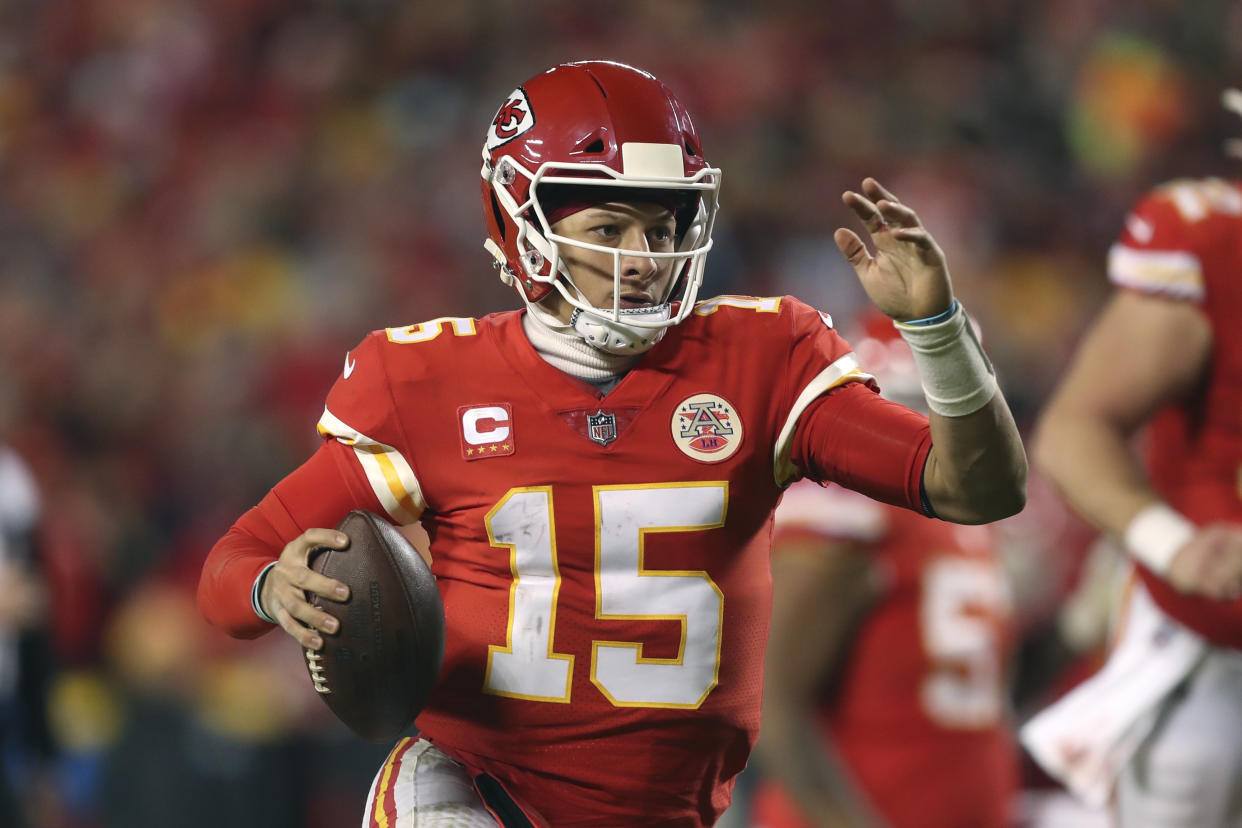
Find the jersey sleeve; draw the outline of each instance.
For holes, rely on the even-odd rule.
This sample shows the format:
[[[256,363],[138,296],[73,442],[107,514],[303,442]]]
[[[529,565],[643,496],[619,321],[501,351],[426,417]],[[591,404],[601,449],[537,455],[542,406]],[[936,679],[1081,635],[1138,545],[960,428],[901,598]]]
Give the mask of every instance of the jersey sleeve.
[[[1216,246],[1214,239],[1223,234],[1233,237],[1237,217],[1242,214],[1242,193],[1233,185],[1220,179],[1184,180],[1168,183],[1151,191],[1134,206],[1126,218],[1121,234],[1108,253],[1108,277],[1114,285],[1148,294],[1202,303],[1207,293],[1205,266]]]
[[[204,564],[198,587],[199,609],[209,621],[235,637],[253,638],[273,628],[257,616],[251,603],[251,590],[260,572],[278,557],[286,544],[309,528],[333,528],[351,509],[362,508],[378,512],[379,505],[370,487],[360,480],[352,452],[342,444],[332,441],[324,443],[310,459],[280,482],[253,508],[244,514],[212,548]]]
[[[326,439],[334,440],[352,451],[356,478],[370,489],[389,518],[398,524],[407,524],[416,521],[426,507],[420,483],[411,461],[409,448],[385,365],[387,335],[385,331],[376,331],[346,355],[343,373],[329,392],[324,412],[318,424],[318,432]]]
[[[776,510],[774,520],[774,543],[791,540],[847,541],[869,545],[879,543],[890,530],[888,515],[883,505],[861,494],[835,485],[822,487],[809,480],[804,480],[789,486]]]
[[[874,387],[858,383],[848,383],[815,400],[799,420],[791,453],[792,462],[811,480],[836,483],[881,502],[925,513],[922,484],[924,468],[932,446],[929,422],[927,416],[879,396]]]
[[[800,469],[791,456],[797,423],[813,402],[829,391],[848,383],[860,382],[874,385],[874,379],[862,371],[849,345],[834,329],[831,317],[791,297],[783,297],[782,307],[790,326],[789,353],[786,360],[787,372],[782,392],[785,415],[774,448],[774,473],[777,484],[783,487],[801,476]]]

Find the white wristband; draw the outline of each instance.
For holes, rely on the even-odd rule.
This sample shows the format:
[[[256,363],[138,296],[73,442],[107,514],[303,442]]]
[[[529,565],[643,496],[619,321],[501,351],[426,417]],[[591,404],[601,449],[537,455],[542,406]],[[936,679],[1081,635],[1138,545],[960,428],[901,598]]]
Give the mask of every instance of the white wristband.
[[[963,307],[955,301],[953,310],[944,321],[933,324],[893,323],[912,350],[929,408],[942,416],[959,417],[975,412],[985,406],[995,395],[997,384],[993,368],[978,340]]]
[[[258,617],[269,624],[277,624],[278,622],[267,614],[262,607],[260,599],[262,586],[266,577],[271,569],[276,565],[277,561],[272,561],[263,568],[256,578],[252,586],[251,601],[253,609]]]
[[[1142,509],[1130,522],[1126,528],[1123,539],[1126,548],[1133,557],[1157,575],[1167,574],[1178,551],[1189,541],[1196,531],[1195,525],[1179,513],[1163,502],[1155,502]]]

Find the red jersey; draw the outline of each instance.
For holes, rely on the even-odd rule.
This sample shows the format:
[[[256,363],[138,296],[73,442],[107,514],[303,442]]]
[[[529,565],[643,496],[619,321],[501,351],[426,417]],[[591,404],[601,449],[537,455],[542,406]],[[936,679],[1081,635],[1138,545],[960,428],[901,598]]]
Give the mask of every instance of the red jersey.
[[[473,770],[489,773],[553,825],[710,825],[729,802],[733,777],[742,769],[756,735],[769,610],[771,513],[783,489],[800,471],[859,480],[861,462],[833,472],[831,460],[801,452],[798,436],[850,420],[872,430],[881,400],[826,316],[790,298],[721,297],[700,304],[605,395],[544,362],[522,331],[522,310],[473,319],[444,319],[374,333],[347,355],[344,374],[330,392],[320,427],[333,460],[311,485],[286,478],[258,509],[277,530],[259,536],[270,555],[303,528],[325,525],[352,505],[380,504],[395,522],[425,525],[448,623],[444,664],[438,689],[416,723],[423,736]],[[209,617],[240,636],[262,631],[238,593],[263,556],[228,551],[237,526],[208,558],[199,599]],[[897,441],[904,447],[877,488],[914,507],[929,441],[925,419],[915,419]]]
[[[1153,295],[1194,303],[1204,314],[1212,331],[1212,356],[1195,395],[1172,404],[1157,414],[1150,425],[1148,453],[1149,469],[1154,487],[1171,505],[1199,525],[1222,521],[1242,523],[1242,330],[1236,317],[1242,300],[1242,191],[1236,183],[1215,179],[1173,181],[1152,191],[1134,207],[1109,257],[1109,278],[1115,285]],[[1141,566],[1140,571],[1154,600],[1167,613],[1219,645],[1242,648],[1242,600],[1227,602],[1182,594]]]
[[[845,541],[869,547],[883,576],[883,593],[859,623],[840,671],[822,701],[820,726],[866,797],[893,828],[979,828],[1008,826],[1018,779],[1017,755],[1008,721],[1003,664],[1011,643],[1010,596],[997,564],[990,533],[987,527],[954,525],[875,502],[859,494],[833,486],[822,489],[807,481],[791,487],[776,514],[776,542],[794,537],[827,543]],[[757,799],[757,823],[769,828],[793,828],[808,825],[782,790],[768,781]]]

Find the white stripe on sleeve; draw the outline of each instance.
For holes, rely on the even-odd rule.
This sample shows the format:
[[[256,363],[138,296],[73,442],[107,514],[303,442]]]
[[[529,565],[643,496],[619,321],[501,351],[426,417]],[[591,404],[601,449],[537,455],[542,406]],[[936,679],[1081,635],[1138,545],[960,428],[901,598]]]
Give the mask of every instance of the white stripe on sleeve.
[[[402,525],[415,522],[426,507],[420,484],[409,463],[397,449],[381,443],[353,429],[325,408],[318,425],[319,433],[333,437],[343,444],[352,447],[378,499],[393,520]]]
[[[1110,281],[1115,284],[1148,293],[1156,293],[1179,298],[1202,300],[1205,294],[1202,266],[1198,257],[1192,253],[1184,251],[1158,251],[1137,249],[1120,244],[1114,244],[1110,249],[1108,257],[1108,274]]]
[[[799,471],[790,458],[794,429],[798,419],[811,402],[829,390],[848,381],[873,379],[870,375],[864,373],[860,370],[856,356],[851,352],[839,358],[811,380],[796,399],[779,434],[774,449],[774,474],[777,485],[784,487],[799,477]]]

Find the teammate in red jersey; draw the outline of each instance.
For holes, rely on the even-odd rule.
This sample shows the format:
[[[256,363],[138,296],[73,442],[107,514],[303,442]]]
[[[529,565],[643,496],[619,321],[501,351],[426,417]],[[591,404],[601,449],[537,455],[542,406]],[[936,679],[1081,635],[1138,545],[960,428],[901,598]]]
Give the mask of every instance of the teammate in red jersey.
[[[756,753],[763,776],[755,801],[754,824],[767,828],[888,825],[897,828],[1009,826],[1017,780],[1016,747],[1007,720],[1004,661],[1011,641],[1009,592],[999,568],[988,528],[956,526],[876,501],[834,485],[824,488],[804,480],[790,487],[776,512],[773,557],[774,603],[767,662],[762,733]],[[856,352],[874,373],[889,399],[922,408],[921,389],[910,351],[895,334],[872,323]]]
[[[310,650],[338,629],[306,601],[306,591],[333,597],[338,585],[306,569],[309,549],[344,543],[330,527],[350,508],[365,507],[426,527],[449,626],[440,686],[417,722],[422,739],[401,741],[378,774],[367,805],[368,825],[471,824],[710,826],[724,808],[756,735],[770,596],[768,562],[771,513],[784,487],[800,477],[836,481],[883,500],[967,524],[997,519],[1022,507],[1026,460],[1008,409],[955,300],[942,254],[915,214],[871,179],[843,198],[875,240],[874,256],[849,229],[835,235],[870,296],[921,352],[927,386],[940,406],[929,419],[880,398],[829,318],[791,298],[723,297],[696,303],[718,203],[720,171],[709,166],[687,111],[658,79],[620,63],[594,61],[556,66],[509,94],[489,127],[483,154],[482,189],[489,249],[503,281],[517,289],[525,308],[480,319],[448,318],[373,333],[348,355],[319,425],[325,444],[220,539],[205,564],[199,595],[204,614],[236,636],[255,636],[278,624]]]
[[[1141,584],[1132,597],[1128,622],[1109,665],[1095,678],[1025,728],[1022,738],[1043,763],[1084,797],[1102,803],[1112,795],[1123,826],[1218,826],[1242,824],[1242,511],[1242,329],[1236,321],[1242,295],[1242,189],[1236,181],[1177,180],[1154,189],[1135,206],[1109,256],[1109,279],[1118,288],[1096,321],[1044,415],[1036,448],[1038,462],[1085,517],[1123,542],[1138,566]],[[1130,450],[1130,438],[1148,424],[1147,469]],[[1109,716],[1086,721],[1103,708]]]

